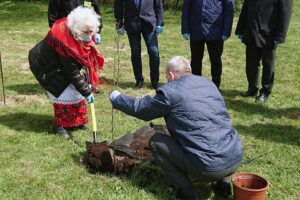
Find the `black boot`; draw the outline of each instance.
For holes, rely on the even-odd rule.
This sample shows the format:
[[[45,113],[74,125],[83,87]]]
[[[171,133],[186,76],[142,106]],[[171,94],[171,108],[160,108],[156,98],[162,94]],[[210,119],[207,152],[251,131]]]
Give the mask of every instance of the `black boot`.
[[[227,198],[228,197],[231,195],[231,186],[230,182],[225,182],[221,180],[222,181],[217,181],[216,183],[212,184],[212,188],[215,194],[221,197]]]
[[[176,199],[181,200],[199,200],[201,198],[199,192],[198,192],[191,186],[189,187],[187,187],[179,189],[176,192]]]
[[[65,140],[66,140],[70,139],[70,135],[66,129],[61,126],[54,126],[53,129],[54,132],[58,134]]]

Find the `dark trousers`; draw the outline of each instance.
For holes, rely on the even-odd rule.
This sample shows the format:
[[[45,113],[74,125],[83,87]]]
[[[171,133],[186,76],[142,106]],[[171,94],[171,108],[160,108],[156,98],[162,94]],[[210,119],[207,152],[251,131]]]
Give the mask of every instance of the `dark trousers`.
[[[264,93],[268,95],[271,93],[273,87],[274,79],[275,61],[276,53],[276,49],[269,49],[256,47],[254,46],[246,45],[246,72],[248,83],[248,91],[257,91],[259,88],[259,80],[258,82],[259,75],[260,61],[262,61],[262,78],[261,82],[262,86],[260,93]]]
[[[157,36],[155,32],[150,32],[142,30],[141,33],[128,33],[128,37],[130,45],[131,51],[131,60],[133,67],[134,74],[136,81],[144,81],[144,79],[142,74],[142,70],[141,49],[141,35],[142,35],[146,45],[149,57],[150,73],[150,79],[152,84],[155,84],[159,82],[159,66],[160,62],[158,44]]]
[[[205,44],[206,44],[208,51],[211,64],[211,72],[212,80],[218,88],[220,87],[222,70],[222,62],[221,57],[223,52],[224,42],[221,40],[208,41],[200,40],[202,41],[194,40],[190,40],[191,60],[191,64],[192,72],[193,74],[202,76],[202,62],[204,54],[204,48]]]
[[[199,162],[196,158],[189,153],[183,150],[183,149],[176,141],[172,136],[167,135],[159,133],[157,133],[150,139],[150,149],[152,153],[156,163],[164,172],[170,181],[172,185],[178,188],[186,188],[193,187],[190,179],[196,179],[199,181],[206,182],[222,180],[227,182],[230,180],[229,176],[234,173],[239,166],[239,163],[229,168],[219,171],[211,172],[207,172],[202,170],[197,163]]]

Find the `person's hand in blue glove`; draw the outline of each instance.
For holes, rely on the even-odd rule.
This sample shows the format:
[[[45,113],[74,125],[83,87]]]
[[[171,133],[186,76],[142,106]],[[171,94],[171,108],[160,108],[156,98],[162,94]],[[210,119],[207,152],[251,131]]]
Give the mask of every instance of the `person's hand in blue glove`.
[[[96,44],[100,44],[102,39],[100,34],[98,32],[95,37],[95,42]]]
[[[124,36],[126,32],[124,28],[119,28],[118,27],[117,32],[120,36]]]
[[[183,34],[182,35],[185,40],[190,40],[190,34],[189,33],[185,33]]]
[[[282,42],[275,39],[274,42],[274,44],[277,48],[278,45],[282,44]]]
[[[112,103],[121,93],[119,91],[115,90],[112,92],[111,93],[109,98]]]
[[[224,42],[225,41],[230,37],[228,37],[224,35],[222,35],[221,38]]]
[[[164,28],[163,26],[156,26],[156,29],[155,30],[157,35],[158,35],[163,32]]]
[[[84,98],[86,99],[86,100],[88,104],[93,103],[95,99],[93,93],[92,93]]]
[[[241,34],[237,34],[238,39],[242,40],[243,39],[243,35]]]

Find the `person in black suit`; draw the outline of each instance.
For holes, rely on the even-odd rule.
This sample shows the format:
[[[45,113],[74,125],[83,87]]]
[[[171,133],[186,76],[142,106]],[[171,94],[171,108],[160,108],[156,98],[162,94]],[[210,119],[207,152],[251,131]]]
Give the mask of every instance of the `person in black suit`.
[[[116,30],[119,35],[124,35],[126,30],[128,37],[130,45],[131,51],[131,60],[133,67],[134,74],[136,82],[135,87],[137,90],[143,86],[144,80],[142,73],[141,46],[141,34],[147,47],[149,58],[150,72],[150,76],[152,87],[156,90],[159,86],[159,67],[160,61],[158,45],[157,35],[163,31],[164,22],[163,19],[163,8],[161,0],[115,0],[114,7],[114,14],[116,22]]]
[[[256,97],[256,102],[265,102],[272,91],[274,80],[275,58],[277,45],[285,42],[287,32],[291,14],[292,2],[291,0],[245,0],[240,14],[236,30],[236,34],[241,41],[246,45],[246,72],[248,83],[248,90],[240,95],[244,97],[256,96],[259,88],[258,84],[258,80],[260,61],[262,61],[263,68],[262,71],[262,87],[259,92],[259,96]]]

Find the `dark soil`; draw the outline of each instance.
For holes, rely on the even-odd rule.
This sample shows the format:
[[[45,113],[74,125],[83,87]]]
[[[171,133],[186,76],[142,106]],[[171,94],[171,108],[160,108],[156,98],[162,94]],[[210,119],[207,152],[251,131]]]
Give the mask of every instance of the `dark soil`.
[[[87,163],[89,166],[93,171],[108,172],[113,172],[114,170],[113,162],[112,159],[107,142],[95,143],[86,142],[87,152]]]
[[[130,147],[133,151],[134,157],[140,159],[145,159],[152,158],[152,155],[149,149],[149,141],[154,134],[154,132],[150,134],[147,134],[134,136],[134,139],[130,146]]]
[[[133,158],[129,157],[126,155],[116,155],[113,161],[107,142],[95,143],[86,142],[87,151],[87,154],[86,163],[91,171],[94,172],[115,172],[119,174],[124,173],[129,173],[133,166],[134,166],[134,162]]]
[[[165,134],[169,134],[165,126],[156,125],[151,127],[144,127],[136,131],[133,135],[133,139],[129,140],[124,139],[124,146],[121,148],[117,148],[113,145],[108,146],[107,142],[97,143],[91,143],[87,142],[87,153],[86,164],[88,165],[89,169],[95,172],[114,172],[118,174],[128,174],[135,165],[142,160],[152,160],[153,158],[150,150],[149,149],[149,142],[151,138],[155,133],[155,132],[159,132]],[[109,148],[111,148],[114,153],[113,159]]]

